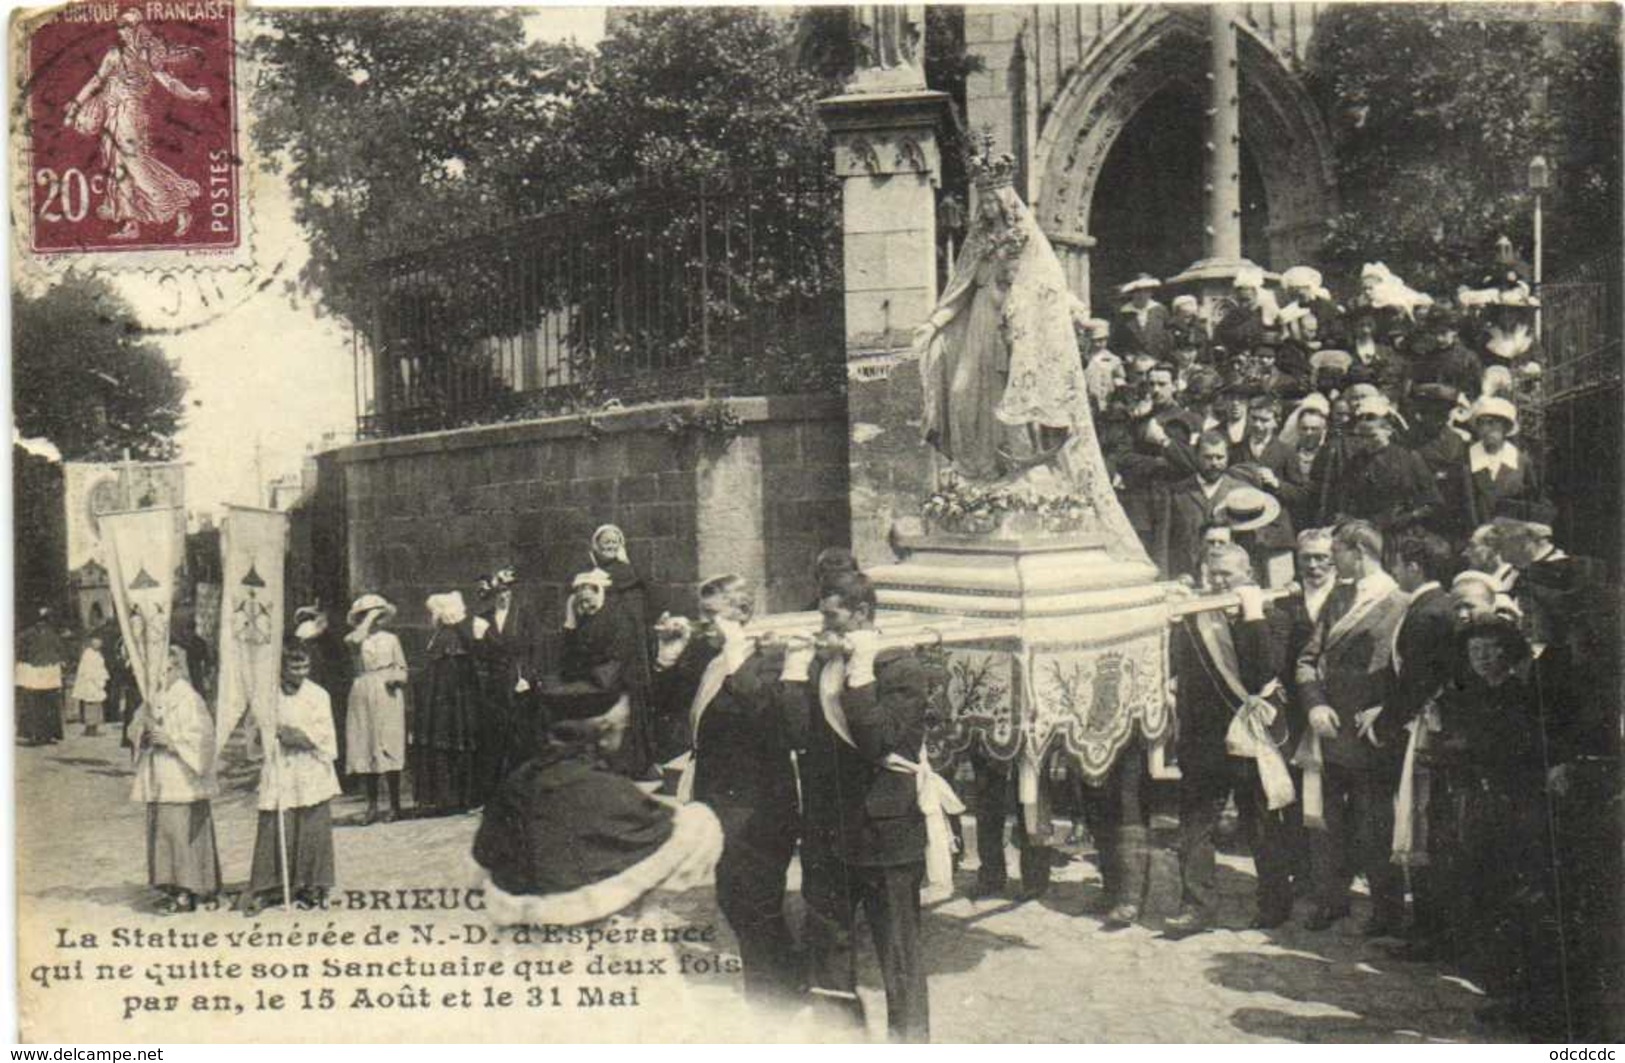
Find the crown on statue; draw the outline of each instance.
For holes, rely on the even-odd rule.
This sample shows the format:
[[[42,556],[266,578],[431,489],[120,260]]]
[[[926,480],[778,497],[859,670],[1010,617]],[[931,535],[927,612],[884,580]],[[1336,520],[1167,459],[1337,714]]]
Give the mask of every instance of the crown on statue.
[[[1015,162],[1013,156],[1008,153],[994,153],[995,138],[990,130],[979,135],[980,150],[972,150],[969,169],[978,190],[988,190],[1013,185]]]

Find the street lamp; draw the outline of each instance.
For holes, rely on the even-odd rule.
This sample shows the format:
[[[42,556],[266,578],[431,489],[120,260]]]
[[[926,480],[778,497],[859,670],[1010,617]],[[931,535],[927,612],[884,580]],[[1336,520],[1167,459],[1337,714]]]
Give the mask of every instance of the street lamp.
[[[1550,168],[1544,155],[1536,155],[1529,162],[1527,175],[1529,187],[1534,194],[1533,234],[1534,242],[1533,282],[1536,295],[1540,297],[1543,277],[1543,194],[1550,186]],[[1542,338],[1542,311],[1538,302],[1535,313],[1535,332],[1537,341]]]

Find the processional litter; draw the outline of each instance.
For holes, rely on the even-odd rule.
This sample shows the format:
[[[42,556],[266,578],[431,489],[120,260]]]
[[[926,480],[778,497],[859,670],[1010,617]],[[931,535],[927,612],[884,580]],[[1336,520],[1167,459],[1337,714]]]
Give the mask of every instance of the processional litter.
[[[1088,783],[1100,786],[1138,734],[1156,761],[1174,726],[1167,688],[1168,625],[1179,614],[1235,606],[1231,594],[1194,599],[1180,585],[1162,582],[1118,501],[1096,437],[1073,326],[1067,273],[1014,184],[1014,162],[984,136],[969,161],[974,194],[971,225],[942,290],[936,290],[934,190],[939,169],[935,128],[945,97],[925,88],[919,45],[924,12],[909,6],[904,26],[883,68],[857,71],[844,94],[822,104],[843,186],[854,549],[877,588],[882,642],[940,655],[939,684],[927,752],[939,767],[969,752],[1015,766],[1030,824],[1045,758],[1064,753]],[[763,616],[757,630],[785,635],[817,627],[816,614]],[[862,5],[853,11],[860,30],[883,15]]]

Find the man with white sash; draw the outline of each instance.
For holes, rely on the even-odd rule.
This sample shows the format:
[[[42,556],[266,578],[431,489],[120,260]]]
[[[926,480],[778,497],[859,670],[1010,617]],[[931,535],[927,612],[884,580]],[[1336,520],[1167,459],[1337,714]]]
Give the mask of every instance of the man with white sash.
[[[1170,657],[1177,683],[1176,710],[1179,724],[1181,911],[1164,925],[1171,936],[1186,936],[1208,928],[1216,905],[1214,833],[1231,793],[1252,837],[1258,880],[1256,928],[1281,926],[1291,915],[1290,857],[1283,811],[1297,800],[1282,748],[1287,741],[1286,708],[1278,677],[1279,663],[1271,625],[1245,549],[1232,544],[1217,548],[1209,559],[1209,590],[1237,594],[1240,610],[1207,610],[1182,617],[1171,634]]]
[[[808,908],[808,948],[813,994],[856,1005],[853,930],[857,908],[862,906],[876,947],[886,994],[888,1032],[894,1041],[925,1042],[929,1036],[927,984],[920,939],[920,891],[927,874],[929,840],[937,842],[940,874],[952,885],[947,826],[940,813],[943,785],[924,760],[924,742],[928,687],[926,670],[910,648],[877,653],[878,634],[874,628],[875,594],[868,576],[852,571],[829,579],[821,589],[822,630],[814,640],[795,640],[787,647],[782,675],[785,718],[799,757],[803,807],[802,892]],[[936,831],[928,829],[927,805],[936,813]]]
[[[1374,912],[1364,931],[1373,936],[1394,933],[1403,921],[1403,878],[1391,861],[1393,801],[1398,782],[1402,749],[1380,740],[1376,722],[1388,691],[1395,631],[1409,600],[1382,568],[1382,536],[1370,522],[1348,519],[1334,529],[1331,555],[1340,581],[1323,608],[1312,635],[1296,664],[1296,681],[1309,726],[1296,758],[1305,769],[1305,823],[1312,827],[1311,861],[1318,906],[1304,925],[1311,930],[1325,929],[1350,912],[1348,888],[1355,873],[1367,876]],[[1312,793],[1321,793],[1321,818],[1313,821]]]
[[[708,804],[721,822],[725,843],[716,873],[717,902],[739,942],[746,994],[756,1003],[793,1005],[799,997],[801,977],[784,910],[787,874],[799,831],[796,780],[778,702],[777,681],[745,628],[754,611],[754,596],[748,582],[734,574],[705,580],[699,591],[701,610],[709,620],[709,638],[691,637],[686,624],[671,634],[662,633],[653,697],[665,713],[686,705],[693,742],[692,758],[679,788],[679,797]]]
[[[1404,750],[1396,806],[1391,861],[1409,869],[1414,910],[1406,958],[1433,959],[1450,938],[1450,913],[1457,904],[1447,850],[1436,852],[1429,839],[1429,802],[1446,797],[1442,787],[1436,788],[1426,753],[1444,725],[1435,699],[1452,679],[1460,656],[1452,600],[1441,584],[1452,575],[1454,550],[1442,537],[1418,528],[1401,533],[1394,554],[1394,574],[1399,587],[1408,597],[1408,606],[1395,630],[1390,689],[1375,729],[1380,742]]]

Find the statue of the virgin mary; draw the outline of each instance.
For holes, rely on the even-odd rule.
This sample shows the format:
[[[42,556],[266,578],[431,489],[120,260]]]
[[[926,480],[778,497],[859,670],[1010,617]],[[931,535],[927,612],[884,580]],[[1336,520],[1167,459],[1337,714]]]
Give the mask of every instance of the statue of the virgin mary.
[[[1062,265],[1030,212],[1013,190],[1013,161],[1009,155],[993,156],[989,137],[971,167],[977,194],[976,214],[945,291],[929,318],[913,335],[924,387],[923,435],[963,480],[976,485],[998,485],[1038,495],[1067,494],[1085,502],[1096,512],[1094,527],[1117,555],[1144,559],[1143,551],[1117,500],[1097,442],[1070,308],[1071,296]]]

